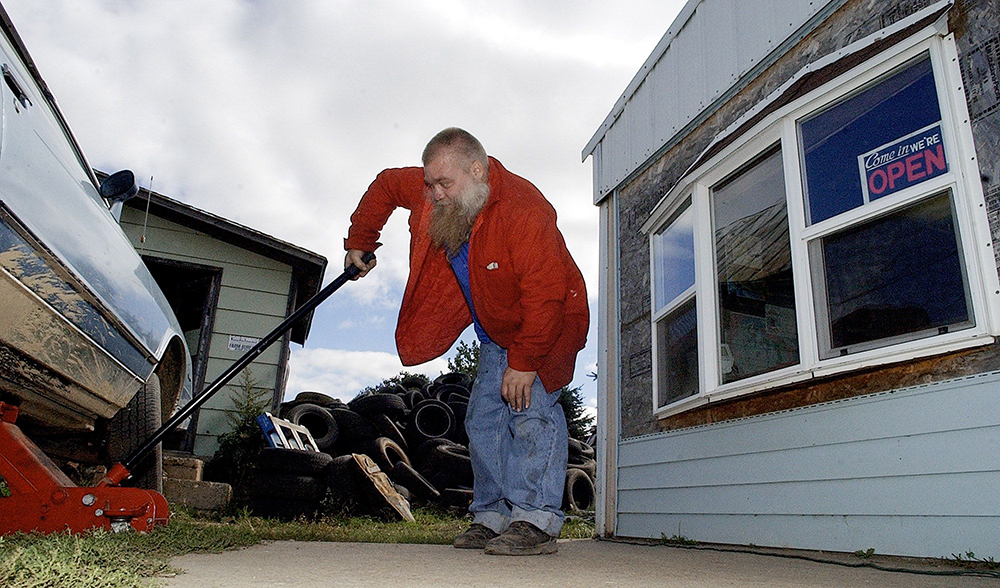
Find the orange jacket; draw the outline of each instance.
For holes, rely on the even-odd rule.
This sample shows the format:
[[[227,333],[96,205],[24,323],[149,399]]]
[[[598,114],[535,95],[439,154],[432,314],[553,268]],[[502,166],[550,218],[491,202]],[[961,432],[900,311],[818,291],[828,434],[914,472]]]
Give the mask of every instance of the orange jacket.
[[[506,170],[496,159],[490,158],[489,177],[490,197],[475,222],[470,239],[469,266],[471,295],[480,323],[492,340],[507,351],[509,367],[522,371],[536,371],[546,389],[551,392],[571,383],[577,352],[584,347],[589,323],[589,310],[584,281],[557,228],[555,210],[530,182]],[[428,230],[432,205],[425,193],[422,167],[384,169],[370,186],[353,215],[345,249],[373,251],[382,244],[376,241],[391,212],[398,206],[410,210],[410,271],[401,305],[396,332],[397,349],[403,365],[415,365],[439,357],[447,351],[471,322],[471,314],[456,278],[443,250],[432,246]]]

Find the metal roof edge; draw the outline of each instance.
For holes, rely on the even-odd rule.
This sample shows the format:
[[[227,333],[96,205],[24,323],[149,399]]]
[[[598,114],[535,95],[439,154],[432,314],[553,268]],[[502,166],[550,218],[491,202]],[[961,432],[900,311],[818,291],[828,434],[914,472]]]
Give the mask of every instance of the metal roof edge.
[[[802,26],[788,37],[755,66],[743,75],[713,102],[701,110],[698,114],[647,158],[645,163],[638,166],[625,176],[617,185],[620,186],[628,183],[643,173],[651,161],[655,161],[690,133],[754,79],[772,65],[792,47],[808,35],[831,14],[843,6],[849,0],[825,0],[825,5]],[[608,196],[606,194],[600,197],[594,195],[595,205],[599,205]],[[593,151],[603,138],[603,136],[594,143]],[[690,167],[684,174],[685,176],[690,172]]]
[[[624,109],[626,104],[644,80],[649,72],[667,50],[674,37],[682,30],[699,5],[704,0],[688,0],[655,47],[652,52],[634,76],[629,84],[610,112],[582,151],[581,161],[585,161]]]
[[[729,137],[768,106],[780,98],[797,82],[804,76],[837,62],[866,48],[881,40],[903,31],[934,15],[936,21],[925,28],[940,30],[941,26],[946,26],[947,11],[955,5],[955,0],[937,0],[921,10],[869,35],[803,66],[787,80],[714,137],[693,162],[681,175],[677,183],[666,191],[664,195],[651,210],[639,230],[647,235],[661,218],[665,203],[673,200],[691,185],[695,176],[711,166],[720,155],[707,159],[704,157],[721,141]],[[752,135],[758,130],[773,124],[775,120],[787,115],[783,110],[773,112],[746,130],[745,134]]]
[[[328,260],[323,256],[296,245],[279,239],[255,229],[246,226],[147,189],[141,189],[138,196],[125,203],[133,208],[144,209],[145,200],[149,198],[151,211],[166,212],[173,217],[193,221],[194,227],[220,239],[298,268],[302,270],[312,269],[322,275]],[[102,172],[97,171],[98,176],[107,176]],[[257,246],[246,247],[251,243]]]

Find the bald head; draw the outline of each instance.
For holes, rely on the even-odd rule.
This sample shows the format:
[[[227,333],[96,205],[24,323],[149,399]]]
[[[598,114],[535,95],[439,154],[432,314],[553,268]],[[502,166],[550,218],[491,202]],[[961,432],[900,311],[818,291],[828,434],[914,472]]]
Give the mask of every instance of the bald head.
[[[487,154],[481,143],[473,135],[462,129],[454,127],[442,130],[429,141],[422,154],[422,161],[425,167],[434,159],[444,156],[451,156],[456,158],[456,163],[467,170],[475,162],[479,162],[484,170],[488,170],[489,166]]]

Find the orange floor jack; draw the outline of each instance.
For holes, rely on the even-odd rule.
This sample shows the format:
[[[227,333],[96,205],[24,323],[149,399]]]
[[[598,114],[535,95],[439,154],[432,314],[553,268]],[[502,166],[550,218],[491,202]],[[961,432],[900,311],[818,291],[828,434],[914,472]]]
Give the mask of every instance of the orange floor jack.
[[[10,497],[0,499],[0,533],[5,534],[20,531],[33,531],[48,533],[68,530],[74,534],[98,527],[118,531],[130,528],[142,532],[148,531],[156,525],[166,524],[169,514],[167,502],[162,495],[155,491],[117,486],[128,473],[120,464],[116,465],[96,487],[78,487],[32,442],[14,424],[18,412],[18,408],[0,401],[0,471],[11,493]]]
[[[343,285],[361,272],[357,267],[350,266],[339,276],[306,302],[245,354],[196,398],[173,416],[123,463],[115,464],[95,487],[77,487],[15,424],[19,411],[15,406],[0,401],[0,474],[6,482],[11,496],[0,497],[0,535],[22,532],[36,532],[47,533],[68,531],[75,534],[94,529],[147,532],[159,525],[167,524],[170,514],[166,499],[157,491],[121,486],[135,466],[162,441],[165,436],[188,417],[303,317]],[[368,252],[363,259],[368,264],[374,259],[374,254]]]

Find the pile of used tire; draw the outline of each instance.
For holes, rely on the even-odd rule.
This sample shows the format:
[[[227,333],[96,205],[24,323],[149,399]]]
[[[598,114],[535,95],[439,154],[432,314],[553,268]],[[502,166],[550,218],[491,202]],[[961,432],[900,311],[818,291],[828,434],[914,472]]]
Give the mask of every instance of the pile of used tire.
[[[309,429],[321,452],[269,448],[262,451],[252,484],[250,509],[258,515],[293,519],[325,510],[351,514],[375,514],[386,511],[386,492],[372,482],[371,467],[358,464],[374,462],[404,499],[413,504],[435,504],[445,508],[467,509],[472,499],[473,474],[464,423],[472,382],[467,374],[452,372],[428,382],[419,377],[404,378],[399,384],[360,396],[347,403],[318,392],[300,392],[293,401],[281,404],[278,416]],[[570,465],[567,472],[565,508],[584,509],[593,507],[596,464],[591,445],[570,439]]]

